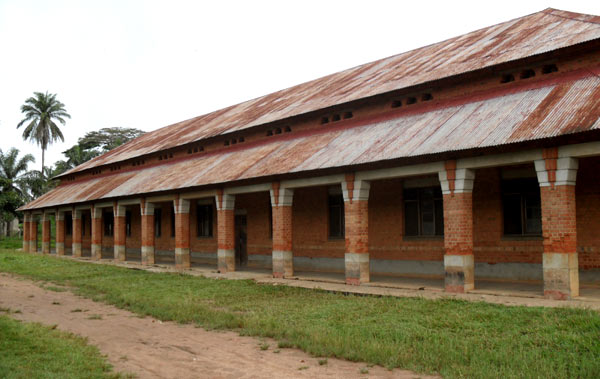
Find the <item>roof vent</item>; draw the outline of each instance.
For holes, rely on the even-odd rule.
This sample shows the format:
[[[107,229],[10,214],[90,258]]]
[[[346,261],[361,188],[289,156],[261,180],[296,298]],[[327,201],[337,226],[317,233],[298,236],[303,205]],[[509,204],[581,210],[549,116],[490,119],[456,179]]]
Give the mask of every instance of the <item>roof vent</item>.
[[[515,81],[515,79],[514,75],[510,74],[503,74],[500,83],[507,83]]]
[[[321,122],[321,124],[325,124],[329,123],[329,118],[327,117],[322,117]]]
[[[334,114],[332,117],[332,121],[335,122],[340,121],[341,119],[340,114]]]
[[[433,99],[433,97],[431,93],[424,93],[421,98],[422,101],[429,101]]]
[[[348,111],[344,113],[343,116],[344,119],[348,119],[353,118],[353,112],[349,111]]]
[[[556,64],[547,64],[549,65],[544,65],[542,68],[542,74],[548,74],[559,71],[556,65]]]
[[[415,104],[417,101],[416,97],[408,97],[406,100],[406,104],[408,105]]]
[[[286,126],[285,128],[285,132],[291,132],[292,130],[290,126]]]
[[[523,70],[520,75],[520,79],[527,79],[535,76],[535,71],[532,69],[525,69],[527,70]]]
[[[391,107],[393,108],[397,108],[402,106],[402,101],[400,100],[394,100],[392,103]]]

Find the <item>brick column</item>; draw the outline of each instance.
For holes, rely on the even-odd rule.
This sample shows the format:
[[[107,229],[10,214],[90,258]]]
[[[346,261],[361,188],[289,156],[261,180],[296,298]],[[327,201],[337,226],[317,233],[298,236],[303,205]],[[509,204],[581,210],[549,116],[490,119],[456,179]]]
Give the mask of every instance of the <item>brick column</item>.
[[[354,174],[347,174],[342,186],[344,201],[345,227],[345,275],[347,284],[358,285],[362,283],[368,283],[370,280],[370,269],[368,239],[368,202],[370,183],[365,181],[355,180]]]
[[[444,229],[444,241],[445,253],[444,257],[445,275],[445,291],[463,293],[474,289],[473,225],[472,193],[475,171],[468,169],[456,169],[456,161],[448,161],[445,165],[445,170],[439,172],[439,179],[441,184],[443,195]]]
[[[36,216],[32,214],[30,217],[30,252],[33,253],[37,253],[38,243],[38,223],[37,216]]]
[[[101,260],[102,242],[102,208],[97,207],[93,205],[91,212],[91,260]]]
[[[141,211],[141,263],[144,265],[153,265],[155,262],[155,233],[154,210],[154,204],[145,201],[145,199],[142,199],[140,207]]]
[[[114,252],[114,259],[117,261],[126,261],[126,207],[122,205],[115,203],[113,207],[114,223],[114,240],[113,244]]]
[[[576,201],[575,188],[578,165],[578,160],[573,158],[558,158],[558,149],[544,149],[542,160],[534,161],[540,187],[542,215],[544,293],[545,297],[555,299],[568,299],[579,296],[579,273],[577,247],[576,212]]]
[[[29,220],[30,218],[29,213],[24,213],[23,224],[23,243],[22,250],[27,253],[31,251],[29,251],[30,241],[30,229]]]
[[[50,218],[48,213],[44,212],[42,216],[42,254],[50,254],[51,227],[51,225]]]
[[[272,225],[273,237],[272,256],[273,276],[278,278],[289,277],[293,276],[292,228],[292,211],[293,189],[281,189],[279,182],[274,182],[270,191],[272,211]]]
[[[178,198],[174,200],[175,220],[175,262],[176,268],[180,269],[191,268],[190,251],[190,219],[189,214],[190,208],[190,204],[189,200]]]
[[[216,196],[218,235],[218,268],[219,272],[224,273],[231,271],[235,271],[235,219],[234,215],[235,199],[235,195],[224,194],[221,189]]]
[[[56,222],[56,239],[55,237],[56,245],[56,252],[57,256],[63,256],[65,252],[65,215],[64,211],[61,211],[57,209],[55,213],[56,217],[55,216]]]
[[[82,255],[82,210],[73,209],[72,214],[72,257],[81,257]]]

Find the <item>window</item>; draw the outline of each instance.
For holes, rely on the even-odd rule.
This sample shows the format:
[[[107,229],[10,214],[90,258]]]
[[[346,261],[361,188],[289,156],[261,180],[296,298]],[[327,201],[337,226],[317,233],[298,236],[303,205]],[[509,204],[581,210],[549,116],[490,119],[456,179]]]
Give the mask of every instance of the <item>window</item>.
[[[126,218],[125,222],[126,226],[126,235],[127,237],[131,237],[132,233],[132,221],[131,217],[132,217],[131,211],[126,210]]]
[[[154,219],[155,233],[155,237],[161,237],[162,231],[162,227],[161,229],[162,223],[162,211],[160,208],[154,210]]]
[[[541,203],[539,186],[536,178],[525,179],[503,180],[502,185],[503,213],[504,219],[504,234],[510,236],[528,235],[539,236],[542,234],[541,212]]]
[[[171,223],[171,237],[175,237],[175,212],[173,207],[171,207],[171,215],[170,219]]]
[[[212,237],[213,233],[213,204],[198,204],[197,209],[197,237]]]
[[[441,187],[428,187],[426,188],[410,188],[404,190],[405,216],[405,236],[443,236],[444,232],[443,219],[443,201]]]
[[[344,204],[343,197],[341,193],[337,194],[330,193],[328,198],[329,214],[329,238],[344,238],[345,234],[345,225]]]
[[[73,228],[72,220],[72,216],[69,214],[65,214],[65,233],[66,235],[71,236],[72,234],[72,226]]]
[[[105,213],[103,214],[104,226],[104,235],[107,236],[113,236],[114,222],[113,214],[111,213]]]

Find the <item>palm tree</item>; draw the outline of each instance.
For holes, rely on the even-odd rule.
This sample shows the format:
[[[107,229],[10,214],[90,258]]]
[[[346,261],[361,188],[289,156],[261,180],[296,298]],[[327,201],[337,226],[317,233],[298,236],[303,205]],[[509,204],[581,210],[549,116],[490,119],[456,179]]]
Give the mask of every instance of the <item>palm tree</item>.
[[[59,139],[64,142],[64,137],[61,131],[54,121],[57,120],[64,125],[66,124],[65,118],[71,118],[64,108],[64,104],[56,99],[56,94],[51,94],[38,92],[34,92],[34,96],[26,99],[25,104],[21,106],[21,112],[25,114],[25,118],[18,123],[17,129],[26,123],[28,123],[23,132],[23,139],[35,142],[42,148],[42,168],[40,172],[44,174],[44,169],[45,151],[48,147],[48,145]]]
[[[0,190],[3,192],[15,192],[22,197],[27,197],[26,183],[29,175],[27,168],[29,163],[35,162],[35,158],[31,154],[27,154],[19,159],[19,150],[15,148],[11,148],[7,153],[3,153],[0,149]]]

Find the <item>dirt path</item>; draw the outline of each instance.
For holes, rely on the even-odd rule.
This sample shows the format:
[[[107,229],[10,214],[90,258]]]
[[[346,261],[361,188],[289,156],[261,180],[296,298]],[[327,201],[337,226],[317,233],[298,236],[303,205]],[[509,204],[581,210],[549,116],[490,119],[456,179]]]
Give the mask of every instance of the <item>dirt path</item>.
[[[10,315],[17,319],[52,325],[56,324],[58,328],[86,337],[106,355],[117,371],[134,373],[141,378],[274,378],[408,378],[423,377],[408,371],[396,370],[390,371],[381,367],[368,367],[368,373],[361,374],[361,370],[367,366],[363,363],[356,363],[330,358],[325,365],[319,365],[319,360],[297,349],[280,349],[278,354],[276,341],[240,336],[233,332],[222,332],[208,331],[193,326],[159,321],[148,317],[140,318],[133,313],[77,296],[68,291],[60,292],[46,290],[30,281],[2,273],[0,277],[0,307],[21,311]],[[263,351],[260,346],[263,342],[269,344],[269,348]]]

